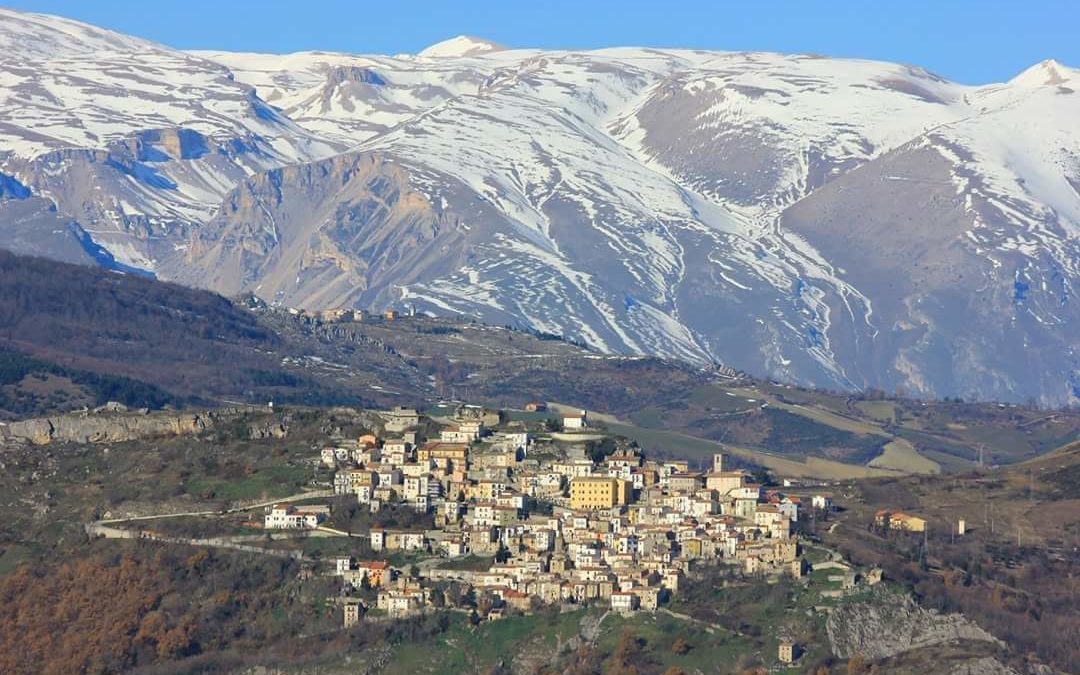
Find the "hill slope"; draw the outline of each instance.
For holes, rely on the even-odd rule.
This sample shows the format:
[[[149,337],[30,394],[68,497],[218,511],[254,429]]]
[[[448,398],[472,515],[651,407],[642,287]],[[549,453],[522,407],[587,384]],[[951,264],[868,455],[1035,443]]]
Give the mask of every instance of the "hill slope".
[[[7,413],[22,415],[103,403],[103,397],[133,405],[156,407],[164,403],[219,401],[223,397],[261,402],[277,397],[306,402],[361,400],[335,386],[322,384],[308,375],[289,373],[274,352],[288,353],[288,345],[280,336],[260,324],[253,314],[212,293],[93,268],[19,256],[0,250],[0,350],[5,356],[4,382]]]
[[[1080,652],[1077,630],[1080,619],[1074,611],[1077,523],[1080,495],[1076,488],[1080,467],[1080,447],[1074,442],[1034,460],[990,471],[946,477],[922,477],[866,481],[844,488],[853,497],[845,502],[845,511],[829,518],[839,523],[820,530],[821,537],[857,563],[882,566],[887,577],[909,584],[927,606],[949,611],[960,611],[1022,653],[1031,653],[1066,673],[1072,671]],[[908,512],[927,520],[927,534],[882,531],[869,526],[879,509]],[[965,520],[966,533],[957,535],[957,520]]]

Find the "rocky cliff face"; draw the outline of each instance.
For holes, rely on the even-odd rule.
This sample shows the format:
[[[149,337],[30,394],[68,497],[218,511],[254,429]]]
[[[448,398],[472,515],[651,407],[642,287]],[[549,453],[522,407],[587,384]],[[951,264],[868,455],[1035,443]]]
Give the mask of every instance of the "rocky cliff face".
[[[248,291],[287,305],[322,308],[390,303],[400,297],[399,287],[416,279],[447,275],[467,261],[471,242],[487,233],[481,221],[471,220],[471,227],[442,203],[436,204],[413,186],[408,168],[379,152],[343,154],[320,162],[277,169],[252,176],[226,197],[220,214],[194,235],[183,258],[174,260],[167,269],[171,277],[193,284],[203,285],[231,294]]]
[[[900,595],[887,590],[877,590],[868,600],[844,604],[830,613],[827,622],[827,630],[833,653],[842,658],[849,658],[857,654],[869,659],[878,660],[919,648],[964,640],[1004,646],[1002,642],[979,627],[960,614],[942,614],[919,607],[910,596]]]
[[[1016,670],[991,657],[984,657],[970,662],[958,665],[949,671],[948,675],[1020,675]]]
[[[104,443],[128,441],[154,437],[190,435],[200,433],[213,425],[219,414],[211,412],[203,413],[115,413],[103,412],[64,415],[18,421],[0,427],[0,435],[5,441],[28,442],[37,445],[44,445],[56,442],[89,443]]]

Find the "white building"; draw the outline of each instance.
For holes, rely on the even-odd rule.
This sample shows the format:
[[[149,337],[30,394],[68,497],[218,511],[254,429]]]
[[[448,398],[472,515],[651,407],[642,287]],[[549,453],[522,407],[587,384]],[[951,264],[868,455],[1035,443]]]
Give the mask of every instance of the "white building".
[[[471,431],[464,430],[457,426],[451,426],[440,431],[440,441],[447,443],[472,443],[478,436]]]
[[[314,509],[302,510],[289,504],[276,504],[268,510],[264,518],[264,529],[312,529],[317,528],[323,517],[323,513]]]
[[[323,465],[332,468],[336,466],[338,462],[346,462],[350,460],[350,452],[347,448],[333,447],[323,447],[320,452],[320,460]]]
[[[420,612],[425,605],[425,593],[422,589],[410,590],[391,589],[379,592],[377,599],[377,607],[386,612],[389,616],[397,618],[404,617]]]
[[[583,410],[579,412],[573,413],[568,413],[563,416],[563,428],[566,430],[579,430],[584,428],[587,424],[587,412]]]
[[[516,451],[521,452],[522,457],[526,456],[529,443],[529,436],[527,432],[501,432],[495,435],[494,445],[506,451]]]

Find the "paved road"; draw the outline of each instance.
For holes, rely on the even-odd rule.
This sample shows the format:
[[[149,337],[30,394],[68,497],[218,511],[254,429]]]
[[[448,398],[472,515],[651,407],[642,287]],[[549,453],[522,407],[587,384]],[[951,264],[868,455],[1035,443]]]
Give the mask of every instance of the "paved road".
[[[224,548],[280,557],[289,557],[300,559],[304,557],[301,551],[275,550],[246,543],[266,540],[266,534],[237,535],[208,538],[191,538],[168,536],[144,530],[112,527],[117,524],[139,522],[180,517],[216,516],[253,510],[281,503],[286,503],[315,498],[333,496],[333,490],[317,490],[283,497],[268,501],[236,506],[222,511],[205,510],[176,512],[120,518],[104,519],[87,523],[84,528],[89,535],[121,539],[140,539],[171,543],[218,548]],[[351,536],[345,532],[326,527],[313,530],[274,532],[270,538],[279,540],[312,536]]]
[[[163,514],[146,515],[121,518],[117,518],[103,519],[92,522],[95,524],[100,524],[104,525],[118,523],[142,521],[179,517],[220,515],[219,511],[191,511],[187,512],[178,512]]]
[[[118,518],[103,519],[94,522],[105,524],[140,521],[178,517],[201,516],[209,516],[243,512],[271,506],[281,503],[289,503],[309,499],[334,496],[333,490],[315,490],[277,498],[273,500],[245,504],[231,507],[223,511],[208,510],[176,512]]]
[[[709,622],[684,614],[676,612],[666,608],[659,608],[657,611],[678,619],[706,627],[707,631],[711,632],[716,630],[741,636],[744,634],[732,630],[719,624]]]
[[[314,490],[306,492],[257,503],[234,507],[226,510],[226,513],[235,513],[272,506],[281,503],[287,503],[315,498],[330,497],[334,496],[333,490]]]
[[[85,528],[88,535],[117,539],[135,539],[187,545],[229,549],[277,557],[287,557],[297,559],[304,559],[302,551],[269,549],[264,547],[243,543],[244,540],[261,539],[261,535],[238,537],[196,538],[190,538],[167,536],[145,531],[117,528],[97,523],[88,523]]]

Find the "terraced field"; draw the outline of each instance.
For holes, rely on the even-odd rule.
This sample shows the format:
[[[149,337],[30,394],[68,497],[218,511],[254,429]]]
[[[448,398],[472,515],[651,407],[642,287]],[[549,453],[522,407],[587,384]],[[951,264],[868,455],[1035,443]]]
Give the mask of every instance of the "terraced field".
[[[786,475],[826,478],[852,478],[904,474],[930,474],[959,472],[983,466],[1025,461],[1080,436],[1080,410],[1047,411],[994,404],[916,401],[901,399],[866,399],[751,380],[720,380],[700,384],[663,403],[649,405],[607,421],[623,426],[611,428],[650,447],[690,458],[706,458],[721,444],[726,450]]]

